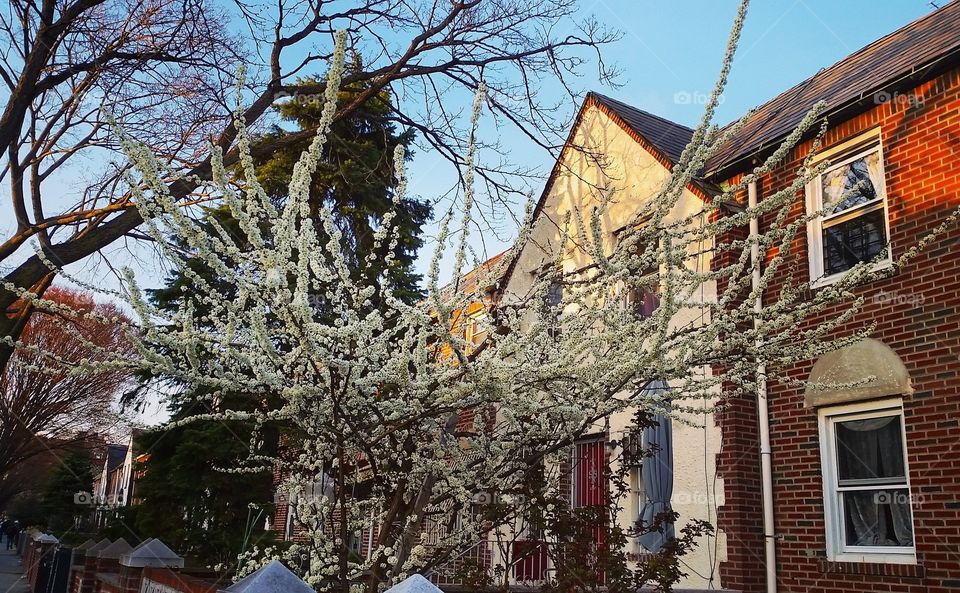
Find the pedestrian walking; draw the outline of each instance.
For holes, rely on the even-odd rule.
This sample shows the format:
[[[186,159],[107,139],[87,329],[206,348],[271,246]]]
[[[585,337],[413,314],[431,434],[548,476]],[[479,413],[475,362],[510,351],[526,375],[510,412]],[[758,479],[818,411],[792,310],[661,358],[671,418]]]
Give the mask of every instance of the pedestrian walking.
[[[8,522],[5,529],[5,533],[7,538],[7,542],[6,549],[10,550],[14,548],[14,540],[18,534],[20,530],[19,521],[14,520]]]

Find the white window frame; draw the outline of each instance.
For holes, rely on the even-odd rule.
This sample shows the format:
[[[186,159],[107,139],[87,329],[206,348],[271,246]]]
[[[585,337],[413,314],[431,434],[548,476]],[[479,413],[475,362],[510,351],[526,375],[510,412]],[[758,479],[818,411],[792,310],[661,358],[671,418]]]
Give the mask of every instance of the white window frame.
[[[880,166],[882,205],[887,243],[887,258],[874,264],[873,271],[878,271],[892,267],[893,263],[889,216],[889,204],[885,171],[884,152],[879,127],[829,149],[816,156],[813,166],[833,156],[829,168],[809,181],[805,189],[807,213],[817,212],[823,208],[822,186],[822,176],[832,170],[847,164],[873,152],[878,152]],[[840,272],[824,277],[824,248],[822,236],[824,217],[816,217],[807,222],[808,256],[811,288],[819,288],[833,284],[845,275],[847,271]],[[862,207],[858,206],[832,216],[829,218],[852,218]]]
[[[473,312],[465,315],[464,326],[464,340],[467,346],[468,352],[472,352],[476,347],[480,346],[487,337],[488,333],[488,328],[484,325],[488,323],[486,305],[484,307]]]
[[[648,288],[642,291],[634,287],[628,287],[624,292],[623,303],[623,307],[624,312],[637,315],[643,319],[648,319],[654,316],[656,311],[660,306],[660,301],[659,286],[655,289]],[[644,315],[642,309],[646,304],[643,299],[648,294],[652,295],[657,301],[656,308],[648,315]]]
[[[819,409],[818,415],[826,538],[827,559],[831,561],[900,564],[916,564],[916,533],[914,529],[914,544],[910,546],[848,546],[844,544],[844,529],[842,505],[842,498],[839,494],[835,428],[837,422],[866,419],[894,414],[899,415],[902,435],[906,487],[912,499],[912,492],[908,462],[904,415],[900,398],[880,401],[851,404]],[[913,510],[911,505],[911,529],[913,529]]]
[[[641,512],[648,499],[648,495],[645,489],[643,481],[643,464],[641,463],[630,468],[629,491],[631,502],[629,510],[632,521],[635,524],[641,520]],[[632,538],[635,553],[640,555],[650,553],[650,550],[644,547],[640,541],[640,537]]]

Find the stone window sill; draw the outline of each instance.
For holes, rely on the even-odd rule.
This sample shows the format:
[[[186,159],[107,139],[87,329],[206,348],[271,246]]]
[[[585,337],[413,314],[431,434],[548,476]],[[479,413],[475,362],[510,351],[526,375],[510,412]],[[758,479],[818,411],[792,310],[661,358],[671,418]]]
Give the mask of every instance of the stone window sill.
[[[818,563],[819,572],[829,574],[841,574],[883,576],[893,576],[913,578],[925,578],[925,567],[921,564],[864,563],[860,562],[836,561],[829,561],[821,558]]]

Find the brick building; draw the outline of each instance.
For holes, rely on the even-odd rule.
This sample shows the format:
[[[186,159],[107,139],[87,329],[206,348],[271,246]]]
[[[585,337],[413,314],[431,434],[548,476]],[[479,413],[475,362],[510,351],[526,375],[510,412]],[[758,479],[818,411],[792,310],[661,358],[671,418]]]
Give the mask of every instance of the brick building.
[[[958,412],[960,408],[960,235],[953,224],[918,255],[897,266],[897,260],[960,206],[960,5],[955,1],[852,54],[760,107],[736,136],[707,165],[705,180],[717,185],[737,180],[769,154],[817,101],[825,101],[828,129],[817,159],[829,159],[829,167],[798,194],[790,216],[795,218],[824,209],[825,215],[809,222],[806,234],[791,243],[789,271],[808,284],[807,299],[834,283],[856,262],[877,260],[878,278],[853,288],[866,301],[857,316],[836,330],[837,337],[875,323],[871,340],[786,369],[787,377],[808,385],[795,388],[771,376],[767,396],[772,458],[773,526],[776,554],[776,587],[766,584],[757,412],[754,402],[735,399],[718,419],[725,439],[719,469],[728,495],[718,519],[731,544],[719,574],[726,587],[747,591],[945,591],[960,588],[960,470]],[[788,160],[752,187],[757,200],[789,185],[813,143],[809,138],[796,147]],[[837,317],[842,308],[834,306],[803,322],[809,327]],[[776,300],[783,277],[776,279],[762,298]],[[864,386],[840,388],[833,385],[873,379]]]

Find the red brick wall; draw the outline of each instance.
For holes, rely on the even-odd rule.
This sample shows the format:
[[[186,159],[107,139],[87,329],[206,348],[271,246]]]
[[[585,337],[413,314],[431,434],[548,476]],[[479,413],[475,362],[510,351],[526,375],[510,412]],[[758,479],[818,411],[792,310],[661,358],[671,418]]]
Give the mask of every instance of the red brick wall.
[[[727,534],[727,558],[720,568],[722,587],[735,590],[749,590],[752,583],[763,582],[764,575],[762,525],[762,515],[760,503],[759,455],[756,412],[752,401],[741,397],[727,396],[720,402],[714,421],[723,428],[723,446],[716,459],[718,475],[724,479],[724,505],[718,507],[717,525]],[[736,252],[723,248],[732,241],[745,239],[747,235],[745,228],[717,239],[717,250],[713,263],[718,267],[731,265],[737,256]],[[718,285],[718,294],[727,289],[726,282],[722,278]],[[735,393],[734,385],[724,384],[724,393]],[[715,369],[719,372],[727,369]]]
[[[276,533],[277,540],[282,541],[285,539],[285,533],[289,508],[287,495],[281,491],[283,476],[279,467],[274,468],[272,484],[273,484],[275,510],[271,523],[271,529]]]
[[[960,586],[960,362],[960,230],[955,226],[891,276],[865,284],[854,290],[867,301],[854,320],[837,330],[840,336],[872,322],[878,324],[872,336],[888,345],[901,357],[911,376],[915,394],[903,397],[910,479],[914,498],[913,521],[919,567],[826,563],[819,440],[816,411],[804,408],[802,390],[773,380],[769,386],[780,591],[957,591]],[[918,86],[912,99],[882,103],[857,116],[833,126],[826,135],[825,148],[878,125],[881,129],[893,255],[895,260],[960,205],[960,70],[954,70]],[[724,433],[723,452],[718,460],[727,502],[719,511],[719,524],[728,537],[728,562],[721,564],[721,582],[728,588],[762,592],[764,585],[756,409],[748,399],[736,398],[717,416]],[[787,185],[809,147],[809,141],[796,149],[794,160],[762,179],[764,194]],[[793,243],[791,267],[800,281],[809,279],[805,232]],[[783,371],[792,379],[807,379],[813,360]],[[809,327],[836,317],[842,308],[834,307],[805,322]],[[805,207],[802,191],[797,197],[792,214],[799,217]],[[776,299],[777,282],[765,296]]]
[[[94,593],[96,586],[96,581],[95,577],[97,562],[96,553],[92,555],[86,555],[84,558],[83,568],[80,574],[80,578],[78,582],[80,588],[77,593]]]
[[[131,567],[121,565],[119,576],[119,593],[139,593],[141,588],[141,582],[144,569],[139,567]]]
[[[160,568],[148,567],[143,570],[143,579],[172,588],[180,593],[215,593],[221,589],[230,585],[230,582],[222,582],[218,583],[211,580],[202,579],[173,570],[165,568]]]

